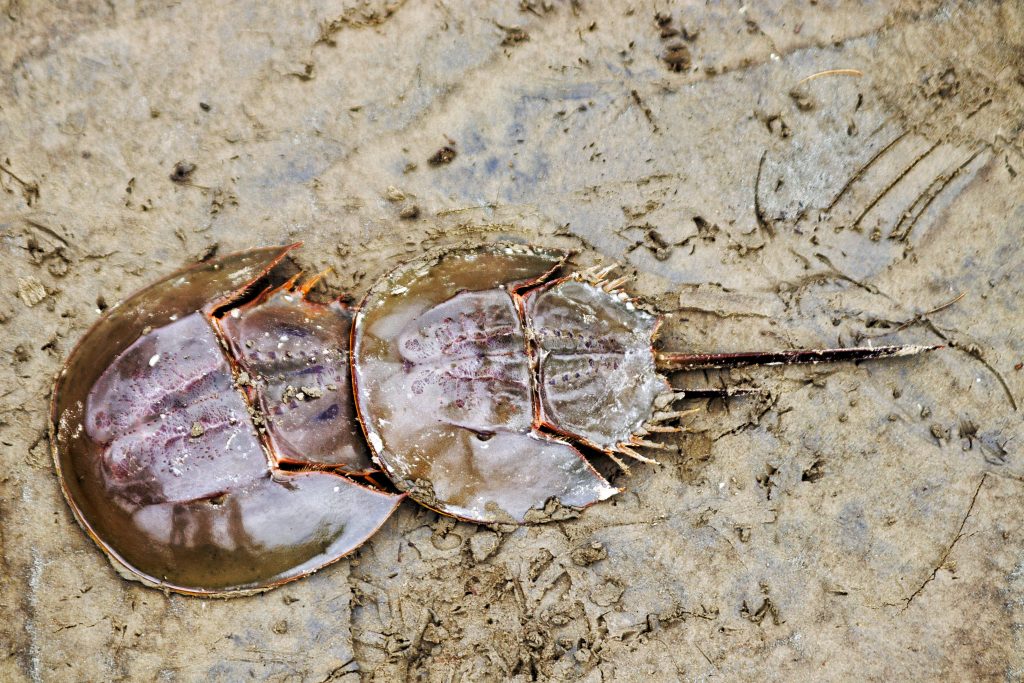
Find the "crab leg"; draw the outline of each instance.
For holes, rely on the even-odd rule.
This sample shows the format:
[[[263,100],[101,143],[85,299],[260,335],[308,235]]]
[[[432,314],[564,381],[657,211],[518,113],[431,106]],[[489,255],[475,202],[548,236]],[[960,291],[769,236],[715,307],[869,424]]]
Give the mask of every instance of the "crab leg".
[[[831,349],[803,350],[793,350],[773,352],[751,352],[712,354],[692,354],[665,352],[658,352],[655,358],[657,367],[662,370],[673,371],[688,371],[704,369],[717,369],[739,367],[754,365],[786,365],[790,364],[853,361],[910,356],[940,348],[936,345],[897,345],[893,346],[839,348]],[[697,392],[686,391],[687,397],[694,397]]]
[[[656,411],[648,423],[658,423],[672,421],[684,416],[700,412],[700,408],[695,408],[683,411]]]
[[[630,472],[630,468],[620,458],[616,456],[614,452],[610,451],[606,451],[605,453],[624,473],[629,474]]]
[[[631,444],[636,446],[658,450],[667,450],[669,447],[665,444],[647,440],[634,436],[631,441]]]
[[[636,460],[651,464],[660,464],[657,460],[641,455],[631,448],[625,443],[621,443],[616,446],[615,450],[619,453],[624,454]]]
[[[324,277],[328,274],[333,271],[333,267],[327,267],[326,269],[311,277],[304,283],[300,286],[300,290],[303,296],[306,296],[316,285]]]
[[[622,285],[629,282],[630,278],[627,276],[623,276],[610,282],[603,284],[602,287],[606,292],[611,292],[615,290]]]

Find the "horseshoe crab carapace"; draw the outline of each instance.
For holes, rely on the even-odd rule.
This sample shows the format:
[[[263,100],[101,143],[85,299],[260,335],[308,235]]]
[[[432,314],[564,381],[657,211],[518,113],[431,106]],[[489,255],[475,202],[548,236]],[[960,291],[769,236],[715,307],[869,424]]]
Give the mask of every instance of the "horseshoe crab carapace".
[[[51,406],[51,442],[62,489],[77,519],[122,574],[150,585],[186,593],[221,595],[257,591],[306,575],[350,552],[375,532],[403,497],[358,483],[352,478],[375,471],[354,420],[348,366],[349,310],[338,303],[323,305],[309,302],[293,281],[254,295],[253,289],[294,245],[250,250],[179,271],[142,290],[108,311],[79,342],[56,379]]]
[[[682,398],[739,393],[735,391],[676,392],[658,371],[746,365],[867,359],[914,354],[931,347],[906,346],[716,355],[655,352],[652,345],[661,319],[619,289],[626,279],[605,281],[610,268],[559,275],[568,253],[522,245],[498,244],[442,252],[401,265],[374,285],[358,309],[353,327],[353,382],[359,415],[373,454],[395,485],[429,508],[473,522],[518,524],[562,518],[618,492],[587,462],[577,445],[604,452],[625,469],[622,456],[652,462],[641,450],[663,446],[648,438],[652,433],[681,431],[673,402]]]

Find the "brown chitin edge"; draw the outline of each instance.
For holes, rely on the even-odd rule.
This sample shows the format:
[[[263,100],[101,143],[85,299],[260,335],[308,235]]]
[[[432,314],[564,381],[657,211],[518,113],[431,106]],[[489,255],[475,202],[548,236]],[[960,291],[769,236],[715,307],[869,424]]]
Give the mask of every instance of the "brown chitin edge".
[[[81,349],[86,345],[97,328],[110,316],[116,313],[124,303],[144,293],[164,285],[167,281],[193,271],[211,267],[209,262],[201,262],[184,267],[142,288],[112,307],[96,320],[80,338],[55,374],[50,401],[48,432],[51,454],[62,493],[78,524],[109,559],[114,568],[122,577],[137,580],[146,585],[154,587],[164,586],[162,582],[136,569],[103,541],[85,518],[67,487],[65,475],[61,465],[58,444],[58,437],[60,417],[57,413],[58,399],[67,370]],[[233,253],[222,258],[242,255],[271,248],[257,248]],[[292,246],[286,246],[272,262],[275,266]],[[257,280],[264,276],[262,272],[245,286],[250,286]],[[81,409],[85,410],[84,404]]]
[[[222,326],[221,320],[231,309],[243,311],[262,305],[279,292],[286,291],[290,293],[297,291],[295,284],[300,277],[300,272],[280,285],[267,287],[252,299],[237,307],[232,307],[230,302],[238,300],[240,294],[236,292],[210,307],[208,312],[204,309],[205,318],[214,328],[215,334],[226,352],[225,355],[236,381],[240,371],[247,371],[238,356],[240,352]],[[381,469],[345,470],[339,465],[298,460],[279,454],[274,446],[269,426],[266,430],[256,430],[268,459],[270,469],[279,470],[281,464],[293,465],[309,471],[324,471],[333,472],[349,477],[361,477],[378,473]],[[266,425],[270,406],[256,386],[242,388],[235,383],[249,408],[255,410],[257,402],[261,416]],[[310,300],[304,291],[301,295],[303,303],[316,308],[327,309],[336,304],[347,312],[353,310],[338,298],[326,304]],[[279,258],[274,264],[263,272],[259,278],[265,277],[279,262]],[[288,251],[303,244],[298,242],[287,246]],[[256,282],[252,281],[239,291],[243,292]],[[346,355],[351,366],[351,347]]]
[[[350,350],[353,360],[351,364],[353,393],[355,397],[356,415],[374,460],[395,485],[401,488],[407,482],[391,475],[371,437],[375,435],[379,441],[380,436],[370,431],[363,417],[363,411],[359,401],[359,380],[355,365],[358,345],[357,340],[363,326],[361,313],[369,300],[385,282],[416,264],[434,261],[434,266],[443,258],[456,254],[477,251],[495,251],[510,248],[544,252],[561,256],[554,265],[538,277],[521,282],[507,283],[507,291],[512,299],[523,327],[532,377],[534,381],[531,391],[531,400],[536,411],[537,374],[533,369],[533,356],[530,349],[531,339],[529,330],[525,324],[522,291],[542,284],[561,268],[572,255],[573,251],[507,242],[497,242],[473,247],[442,247],[426,255],[403,262],[378,279],[369,289],[356,308],[356,313],[351,330]],[[534,425],[528,436],[568,446],[593,474],[610,487],[614,488],[571,443],[540,431]],[[485,525],[511,523],[519,526],[532,524],[528,522],[514,522],[491,521],[465,517],[424,502],[414,493],[407,494],[420,505],[441,514],[463,521]],[[599,501],[595,501],[579,508],[584,509]],[[625,489],[617,488],[620,493]]]
[[[229,294],[203,307],[202,311],[208,318],[241,298],[258,282],[269,274],[285,257],[289,252],[302,246],[303,242],[300,241],[278,247],[280,251],[257,275],[241,285]],[[217,267],[217,263],[236,256],[269,248],[258,248],[237,252],[202,263],[187,267],[150,286],[146,290],[171,278],[182,273],[204,265]]]
[[[538,393],[534,401],[534,430],[545,429],[567,438],[572,439],[606,455],[618,453],[617,448],[599,444],[585,437],[562,428],[550,421],[544,410],[539,391],[543,378],[540,367],[539,350],[533,336],[532,327],[528,327],[529,351],[531,355],[531,366],[534,367],[535,387]],[[577,281],[588,282],[580,273],[573,273],[545,283],[525,293],[523,300],[524,307],[523,312],[524,327],[530,321],[526,316],[525,306],[528,300],[566,281]],[[644,311],[654,318],[654,325],[650,337],[650,346],[652,361],[655,357],[654,344],[664,321],[661,316],[649,310],[634,298],[629,297],[629,301],[640,310]],[[655,364],[656,373],[665,383],[666,391],[671,391],[671,384],[657,369]]]
[[[48,431],[51,454],[62,494],[79,526],[104,554],[114,569],[122,578],[138,582],[145,586],[197,597],[225,598],[242,597],[262,593],[311,574],[336,562],[362,546],[386,521],[404,498],[405,494],[391,494],[366,486],[334,472],[325,472],[376,494],[390,497],[395,501],[391,511],[363,541],[351,550],[299,574],[263,585],[213,590],[182,586],[156,578],[136,568],[105,542],[88,522],[69,491],[60,461],[58,446],[59,417],[57,413],[57,399],[66,370],[81,348],[88,342],[95,329],[120,307],[115,305],[94,322],[75,345],[55,374],[50,403]],[[169,280],[194,270],[210,267],[211,262],[200,262],[180,269],[138,290],[120,303],[124,303],[141,294],[161,286]],[[282,246],[280,252],[265,269],[239,289],[243,292],[264,276],[278,264],[291,249],[299,247],[301,243]],[[272,248],[262,247],[232,253],[215,260],[219,261],[229,258]],[[271,467],[270,477],[279,472],[293,476],[304,472],[290,473]]]
[[[87,533],[106,555],[114,570],[124,579],[138,582],[147,587],[181,594],[185,596],[227,599],[255,595],[269,591],[296,580],[304,578],[339,561],[362,547],[383,525],[387,521],[404,498],[406,494],[391,494],[360,484],[334,471],[307,471],[289,472],[275,469],[271,473],[271,478],[280,473],[290,477],[319,474],[332,475],[373,494],[390,498],[393,504],[387,515],[382,516],[380,522],[358,543],[349,550],[325,561],[300,573],[264,584],[246,585],[221,589],[205,589],[183,586],[156,578],[136,568],[103,542],[84,521],[79,514],[77,508],[73,507],[76,518]]]

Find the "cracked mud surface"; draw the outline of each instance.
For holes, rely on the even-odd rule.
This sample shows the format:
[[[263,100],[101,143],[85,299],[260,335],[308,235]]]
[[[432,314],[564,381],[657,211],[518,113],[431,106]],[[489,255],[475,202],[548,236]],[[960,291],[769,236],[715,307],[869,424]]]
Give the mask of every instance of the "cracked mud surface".
[[[1015,3],[773,3],[676,6],[532,0],[498,3],[306,2],[273,12],[256,3],[0,3],[0,236],[7,270],[0,280],[0,456],[0,680],[485,680],[885,680],[915,678],[1019,680],[1024,676],[1024,429],[1017,406],[1024,394],[1024,317],[1020,314],[1024,180],[1024,15]],[[613,479],[627,492],[570,520],[510,531],[454,522],[408,502],[353,559],[265,595],[220,602],[170,596],[121,580],[77,526],[60,495],[45,434],[48,387],[63,358],[102,309],[186,262],[255,245],[306,241],[294,265],[312,274],[333,266],[320,294],[361,296],[377,276],[425,247],[502,238],[577,249],[579,265],[619,261],[637,291],[664,312],[663,346],[697,352],[863,343],[945,343],[949,348],[922,358],[858,366],[768,368],[674,377],[692,387],[756,384],[765,395],[706,403],[661,462]]]

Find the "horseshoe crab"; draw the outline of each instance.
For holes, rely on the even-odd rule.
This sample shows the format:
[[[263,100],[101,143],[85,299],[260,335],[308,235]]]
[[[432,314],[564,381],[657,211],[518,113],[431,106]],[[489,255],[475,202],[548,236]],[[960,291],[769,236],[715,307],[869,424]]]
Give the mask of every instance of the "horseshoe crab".
[[[421,504],[464,520],[492,524],[522,524],[564,518],[618,492],[589,463],[577,446],[605,453],[625,470],[623,457],[654,463],[639,451],[665,447],[649,438],[653,433],[682,431],[677,420],[686,413],[671,408],[678,399],[741,393],[735,390],[689,392],[673,390],[659,371],[878,358],[914,354],[932,347],[901,346],[732,354],[655,353],[653,345],[661,319],[619,288],[629,279],[606,280],[611,267],[563,274],[566,252],[519,245],[497,244],[437,253],[402,265],[373,285],[356,314],[352,335],[353,381],[357,408],[370,448],[392,482]]]
[[[267,278],[294,245],[249,250],[184,269],[160,280],[107,311],[75,347],[56,380],[52,397],[50,430],[57,474],[76,519],[124,576],[166,589],[198,595],[232,595],[263,590],[311,573],[354,550],[377,530],[407,494],[429,508],[469,521],[501,525],[561,520],[618,492],[579,450],[602,451],[626,469],[624,458],[653,462],[642,450],[663,447],[650,435],[682,430],[674,403],[683,398],[732,395],[735,391],[674,391],[658,370],[877,358],[914,354],[932,347],[908,346],[714,355],[655,352],[652,345],[661,319],[620,289],[627,279],[607,280],[609,268],[565,273],[566,252],[511,243],[442,251],[401,265],[374,284],[355,313],[338,301],[322,305],[306,298],[317,278],[270,287]]]
[[[403,497],[356,480],[375,471],[352,414],[347,343],[352,312],[337,302],[324,306],[305,299],[310,283],[297,289],[294,280],[262,292],[253,289],[295,245],[251,250],[179,271],[151,285],[109,310],[79,342],[56,379],[51,406],[51,441],[62,488],[77,520],[123,575],[153,586],[193,594],[236,594],[264,589],[308,574],[350,552],[374,533]]]

